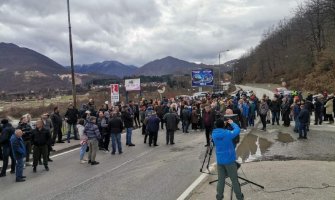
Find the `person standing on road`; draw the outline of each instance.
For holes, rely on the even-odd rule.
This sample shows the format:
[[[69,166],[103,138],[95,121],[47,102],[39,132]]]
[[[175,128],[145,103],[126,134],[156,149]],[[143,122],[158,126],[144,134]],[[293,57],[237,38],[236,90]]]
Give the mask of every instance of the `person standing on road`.
[[[261,130],[264,131],[266,131],[266,124],[267,124],[266,120],[267,114],[269,110],[269,108],[267,102],[266,103],[265,99],[261,99],[261,101],[259,107],[259,113],[261,121],[263,126]]]
[[[287,98],[285,98],[287,97],[283,98],[283,101],[281,106],[281,110],[284,123],[283,125],[286,127],[289,127],[290,125],[290,116],[289,118],[290,112],[290,105]]]
[[[13,174],[15,173],[15,165],[16,163],[14,158],[13,153],[11,146],[10,139],[13,134],[14,134],[15,130],[12,125],[11,125],[7,119],[3,119],[1,122],[2,126],[2,131],[0,137],[0,145],[2,145],[3,155],[3,164],[2,169],[0,175],[0,177],[2,177],[6,176],[6,173],[8,165],[9,157],[11,158],[11,169],[10,173]]]
[[[88,157],[89,161],[87,162],[92,165],[96,165],[100,163],[95,160],[96,159],[96,155],[98,148],[98,141],[100,138],[101,137],[98,126],[96,124],[96,117],[92,116],[89,119],[89,120],[85,126],[84,133],[84,135],[86,135],[88,139],[89,150]]]
[[[53,125],[54,130],[53,128],[52,143],[52,145],[54,145],[56,141],[56,138],[58,138],[58,142],[61,143],[65,143],[63,142],[62,141],[62,124],[63,126],[62,118],[59,113],[59,111],[58,107],[56,107],[54,108],[54,112],[51,116],[51,120]]]
[[[227,123],[228,123],[232,126],[233,130],[231,131],[224,129],[225,123],[221,118],[216,121],[216,129],[213,130],[212,137],[215,146],[216,151],[218,178],[217,191],[216,200],[222,200],[224,197],[225,180],[228,176],[232,182],[232,186],[237,199],[242,200],[244,199],[238,179],[237,171],[235,147],[232,140],[240,134],[240,129],[237,124],[235,124],[230,118]]]
[[[130,148],[131,147],[136,145],[132,143],[132,135],[133,121],[133,117],[130,112],[127,106],[124,106],[122,109],[122,118],[124,125],[126,129],[126,146],[127,144]]]
[[[333,124],[334,123],[333,112],[334,108],[333,110],[334,107],[333,102],[334,95],[332,94],[330,94],[327,99],[326,104],[325,102],[326,114],[329,121],[329,124]]]
[[[203,122],[205,129],[206,139],[206,143],[205,147],[211,146],[210,145],[210,138],[212,131],[214,127],[215,114],[214,111],[211,110],[210,106],[206,105],[205,108],[203,115]]]
[[[189,133],[188,130],[191,118],[191,114],[190,110],[187,105],[185,105],[183,110],[182,111],[182,119],[181,117],[182,121],[183,125],[182,124],[183,129],[183,133]]]
[[[153,112],[149,118],[148,118],[146,127],[149,134],[149,145],[150,147],[153,143],[153,146],[158,146],[157,142],[158,136],[159,126],[160,120],[157,116],[155,112]]]
[[[124,127],[123,128],[123,123],[121,119],[115,111],[114,113],[113,111],[112,116],[108,124],[108,129],[110,133],[112,142],[112,150],[111,154],[114,155],[115,155],[116,151],[116,146],[118,149],[118,153],[120,154],[124,153],[122,152],[121,135],[122,131]]]
[[[64,116],[67,123],[68,128],[67,133],[67,142],[70,143],[71,129],[73,129],[73,133],[75,141],[76,140],[78,140],[77,131],[76,126],[79,115],[79,111],[74,107],[72,103],[70,103],[68,108]],[[58,139],[58,143],[62,143],[61,140]]]
[[[36,172],[36,168],[39,160],[41,157],[42,155],[43,159],[43,164],[45,168],[46,171],[49,171],[48,162],[48,145],[50,144],[51,140],[51,136],[50,131],[43,126],[43,122],[42,120],[38,120],[36,123],[36,129],[33,130],[32,135],[32,142],[34,146],[33,149],[33,172]]]
[[[314,108],[315,121],[314,125],[321,125],[322,123],[322,119],[323,107],[323,103],[321,101],[320,97],[316,97],[315,100],[314,106],[315,110]]]
[[[23,160],[26,155],[26,151],[24,142],[22,138],[23,133],[22,130],[18,129],[14,132],[16,133],[12,135],[10,140],[14,158],[15,158],[16,162],[16,182],[24,182],[26,177],[27,176],[23,176],[24,161]]]
[[[165,114],[163,118],[163,119],[166,123],[166,143],[168,146],[169,142],[171,145],[174,145],[174,134],[177,128],[178,123],[180,119],[179,118],[179,117],[174,110],[174,108],[170,108],[170,109],[169,113]]]
[[[84,128],[85,130],[84,123],[84,119],[79,119],[78,123],[76,127],[77,128],[80,139],[80,143],[81,147],[80,152],[80,163],[83,164],[87,162],[86,158],[85,160],[84,157],[84,156],[86,152],[88,145],[88,139],[87,137],[84,133]]]
[[[307,139],[307,125],[309,121],[309,117],[310,115],[308,109],[304,106],[306,105],[302,104],[300,106],[301,110],[298,116],[299,124],[299,135],[298,139]]]
[[[299,133],[299,119],[298,117],[301,110],[300,105],[301,105],[300,101],[296,100],[298,101],[294,102],[294,104],[292,104],[293,116],[293,118],[295,122],[294,132]]]
[[[26,158],[25,161],[26,166],[31,166],[32,164],[30,162],[30,155],[32,146],[31,141],[32,128],[31,127],[28,123],[27,117],[22,117],[18,125],[17,129],[23,130],[22,131],[23,133],[22,138],[24,142],[25,146],[26,153],[25,158]]]
[[[97,125],[99,129],[101,136],[101,137],[99,140],[99,150],[106,151],[108,151],[108,147],[110,139],[110,134],[108,130],[109,113],[107,112],[100,111],[98,115],[99,115],[98,119],[97,120]],[[106,143],[108,143],[107,147],[106,144]]]
[[[272,125],[276,124],[275,123],[276,121],[277,125],[279,125],[280,111],[280,106],[281,106],[279,101],[278,101],[277,97],[274,97],[271,101],[269,107],[270,111],[271,109],[272,119]]]

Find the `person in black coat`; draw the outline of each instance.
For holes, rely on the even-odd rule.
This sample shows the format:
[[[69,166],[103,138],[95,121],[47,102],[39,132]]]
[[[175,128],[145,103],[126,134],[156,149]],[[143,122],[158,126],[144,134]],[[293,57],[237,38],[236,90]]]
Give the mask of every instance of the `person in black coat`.
[[[0,175],[0,177],[2,177],[6,176],[6,171],[7,171],[9,156],[11,159],[11,169],[10,173],[14,175],[15,171],[16,162],[14,158],[11,146],[10,141],[11,136],[14,134],[15,130],[12,125],[11,125],[7,119],[3,119],[1,122],[3,130],[2,131],[0,137],[0,144],[2,145],[3,151],[3,164],[2,169]]]
[[[108,129],[111,135],[112,143],[112,153],[110,154],[114,155],[116,151],[116,146],[117,146],[119,154],[122,154],[121,136],[122,131],[124,127],[123,128],[123,123],[121,119],[115,111],[114,113],[113,111],[112,116],[108,123]]]
[[[126,145],[131,146],[135,146],[132,142],[131,140],[132,136],[133,120],[133,116],[131,115],[129,110],[127,106],[124,106],[122,109],[122,110],[121,114],[124,125],[126,129]]]
[[[280,103],[276,97],[269,103],[269,109],[271,110],[272,116],[272,124],[273,126],[276,121],[278,126],[279,125],[280,111],[281,104]]]
[[[65,143],[62,140],[62,126],[63,122],[62,121],[62,117],[60,116],[58,107],[56,107],[54,108],[54,112],[51,116],[51,120],[53,125],[52,145],[54,145],[56,141],[56,138],[58,138],[57,143]]]
[[[43,122],[42,120],[38,120],[36,123],[36,129],[33,130],[31,139],[34,146],[33,149],[33,172],[36,172],[36,168],[39,160],[42,155],[43,161],[43,163],[45,167],[46,171],[49,171],[48,162],[48,146],[51,142],[51,138],[50,131],[44,128],[43,126]]]
[[[76,127],[78,118],[79,117],[79,113],[77,109],[71,104],[69,106],[68,110],[67,110],[65,115],[65,119],[68,125],[67,141],[70,142],[71,128],[73,128],[74,135],[74,139],[79,141]],[[91,112],[92,114],[94,113],[92,112]],[[86,119],[85,117],[84,119]]]
[[[310,115],[308,110],[304,104],[301,104],[300,106],[301,110],[298,116],[299,122],[299,138],[297,139],[307,139],[307,123],[308,125]]]

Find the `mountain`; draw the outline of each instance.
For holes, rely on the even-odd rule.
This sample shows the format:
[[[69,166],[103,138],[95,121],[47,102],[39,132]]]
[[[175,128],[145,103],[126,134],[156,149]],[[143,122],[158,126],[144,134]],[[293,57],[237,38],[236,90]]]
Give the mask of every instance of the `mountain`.
[[[130,65],[125,65],[117,61],[103,61],[105,62],[91,64],[77,65],[75,65],[75,72],[80,73],[93,73],[98,74],[113,75],[122,78],[125,76],[129,76],[133,74],[137,69],[137,67]]]
[[[68,78],[61,78],[60,75],[64,75],[69,73],[69,71],[59,64],[47,57],[37,52],[27,48],[23,48],[11,43],[0,43],[0,79],[2,83],[0,85],[0,90],[7,92],[9,91],[24,92],[32,90],[39,90],[42,88],[51,88],[66,89],[71,87],[71,85],[67,79]]]
[[[182,60],[169,56],[164,58],[156,60],[155,60],[144,65],[137,70],[134,75],[135,75],[158,76],[170,74],[183,73],[188,73],[190,74],[192,69],[196,69],[205,66],[198,64],[189,62]]]

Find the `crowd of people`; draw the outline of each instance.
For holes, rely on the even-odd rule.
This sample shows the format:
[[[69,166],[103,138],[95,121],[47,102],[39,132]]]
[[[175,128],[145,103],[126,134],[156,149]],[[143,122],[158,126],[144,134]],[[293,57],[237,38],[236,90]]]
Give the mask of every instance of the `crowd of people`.
[[[174,98],[150,99],[142,99],[138,102],[118,103],[112,106],[107,101],[98,109],[91,98],[88,103],[81,106],[79,110],[70,103],[65,114],[61,115],[57,106],[51,114],[45,113],[34,125],[29,114],[23,115],[15,129],[6,118],[1,121],[0,150],[0,159],[4,160],[0,177],[6,176],[9,159],[11,159],[11,173],[16,173],[16,180],[20,182],[25,180],[21,170],[25,166],[32,166],[35,173],[38,165],[44,165],[45,169],[49,170],[48,163],[52,161],[50,154],[53,150],[53,146],[57,143],[71,142],[71,139],[80,140],[81,148],[79,158],[81,163],[88,163],[92,165],[97,165],[96,156],[98,150],[109,152],[113,155],[123,153],[121,134],[125,129],[126,137],[126,145],[130,147],[136,146],[132,140],[132,134],[133,128],[140,128],[144,138],[144,142],[153,147],[158,146],[158,133],[160,129],[166,129],[166,145],[175,145],[175,133],[181,123],[181,131],[185,134],[189,133],[190,125],[193,133],[199,130],[205,132],[206,147],[210,146],[212,132],[215,127],[215,121],[226,115],[236,114],[234,121],[244,132],[248,127],[255,127],[255,120],[259,115],[262,126],[262,131],[266,131],[267,124],[278,125],[283,121],[283,126],[289,127],[291,121],[295,121],[294,131],[299,133],[299,139],[307,138],[307,133],[309,129],[310,117],[314,111],[316,125],[321,125],[325,120],[334,123],[333,113],[335,114],[334,105],[334,95],[325,94],[314,96],[310,94],[304,99],[300,93],[285,95],[276,94],[272,97],[265,96],[258,98],[252,91],[247,93],[240,89],[234,96],[210,98],[210,96],[197,99],[182,98],[178,99]],[[63,123],[67,123],[67,133],[64,142],[62,130]],[[33,151],[33,163],[30,162],[31,151]],[[86,151],[88,154],[85,158]]]

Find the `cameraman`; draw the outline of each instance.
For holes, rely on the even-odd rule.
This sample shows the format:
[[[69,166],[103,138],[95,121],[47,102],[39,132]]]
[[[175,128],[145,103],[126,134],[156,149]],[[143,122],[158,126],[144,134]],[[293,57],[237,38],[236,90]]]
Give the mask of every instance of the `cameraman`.
[[[237,124],[236,124],[230,119],[226,122],[219,118],[216,122],[216,129],[214,129],[212,135],[212,139],[216,148],[217,167],[218,173],[217,195],[216,198],[218,200],[222,200],[223,198],[225,183],[226,176],[230,177],[235,195],[238,200],[242,200],[245,198],[241,192],[241,188],[238,179],[237,170],[237,166],[235,162],[236,158],[235,145],[234,147],[233,139],[240,134],[240,129]],[[225,123],[229,123],[233,129],[231,131],[224,129]]]

